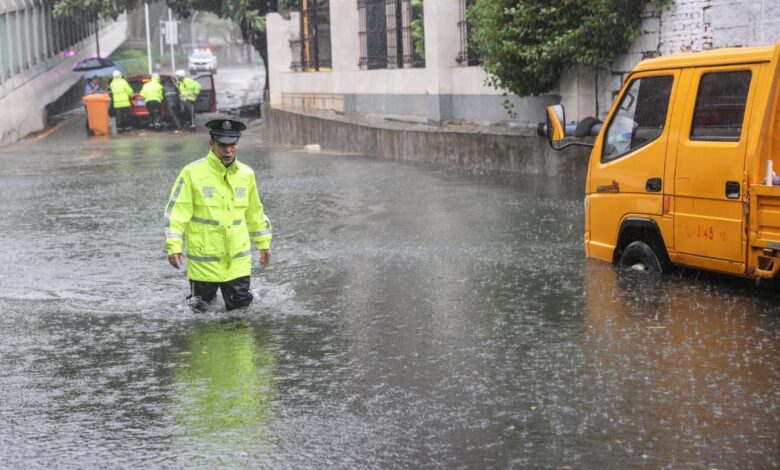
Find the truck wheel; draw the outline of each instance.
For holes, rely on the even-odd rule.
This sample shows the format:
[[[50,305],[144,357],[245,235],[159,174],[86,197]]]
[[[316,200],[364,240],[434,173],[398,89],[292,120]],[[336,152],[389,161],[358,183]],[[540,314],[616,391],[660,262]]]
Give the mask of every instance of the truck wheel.
[[[628,267],[639,270],[644,270],[661,273],[667,270],[668,264],[663,256],[643,241],[634,241],[625,248],[620,256],[619,265],[624,267]]]

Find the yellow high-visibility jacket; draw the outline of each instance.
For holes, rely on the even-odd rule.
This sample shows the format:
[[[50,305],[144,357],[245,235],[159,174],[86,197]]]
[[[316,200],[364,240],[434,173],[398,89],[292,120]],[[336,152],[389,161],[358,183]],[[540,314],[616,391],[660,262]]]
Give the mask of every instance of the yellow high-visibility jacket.
[[[179,91],[181,100],[195,102],[200,92],[202,87],[200,83],[188,77],[185,77],[177,83],[177,87]]]
[[[134,95],[134,91],[127,81],[124,78],[120,77],[112,79],[110,86],[114,108],[131,107],[130,98]]]
[[[264,213],[264,209],[258,194],[254,171],[237,160],[227,168],[212,151],[207,157],[187,165],[180,173],[173,186],[165,212],[165,233],[167,255],[181,253],[186,239],[187,276],[192,280],[215,282],[225,282],[251,274],[251,253],[250,240],[255,242],[260,250],[269,249],[272,237],[270,222]]]
[[[163,98],[163,87],[161,84],[159,79],[150,79],[150,81],[146,82],[141,89],[140,93],[146,102],[153,101],[161,102]]]

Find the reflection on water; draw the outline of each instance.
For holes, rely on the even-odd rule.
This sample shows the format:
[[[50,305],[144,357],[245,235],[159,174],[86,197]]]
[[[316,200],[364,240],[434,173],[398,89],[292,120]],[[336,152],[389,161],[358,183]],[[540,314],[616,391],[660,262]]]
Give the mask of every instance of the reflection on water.
[[[189,349],[181,352],[178,365],[174,372],[176,391],[174,413],[177,424],[184,427],[186,433],[206,437],[211,434],[241,429],[255,433],[260,432],[271,416],[270,408],[275,392],[274,380],[275,356],[268,342],[259,343],[252,325],[248,319],[227,319],[197,324],[189,336]]]
[[[587,328],[588,383],[594,390],[594,416],[600,423],[599,433],[615,454],[629,456],[634,463],[663,463],[688,468],[739,464],[745,468],[768,468],[778,464],[780,413],[777,407],[779,345],[777,335],[777,315],[766,314],[767,302],[754,291],[740,291],[719,281],[709,285],[668,276],[658,277],[648,273],[621,272],[604,263],[588,262],[585,271],[587,294],[586,322]],[[735,295],[724,295],[724,291],[733,290]]]

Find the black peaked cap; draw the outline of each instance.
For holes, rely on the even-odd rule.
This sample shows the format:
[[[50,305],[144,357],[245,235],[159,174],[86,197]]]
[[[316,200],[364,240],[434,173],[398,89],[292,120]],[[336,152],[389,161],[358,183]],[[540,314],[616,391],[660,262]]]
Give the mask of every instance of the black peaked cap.
[[[246,125],[240,121],[229,119],[214,119],[209,121],[205,124],[210,130],[210,134],[214,140],[223,145],[230,145],[236,143],[239,139],[242,131],[246,129]]]

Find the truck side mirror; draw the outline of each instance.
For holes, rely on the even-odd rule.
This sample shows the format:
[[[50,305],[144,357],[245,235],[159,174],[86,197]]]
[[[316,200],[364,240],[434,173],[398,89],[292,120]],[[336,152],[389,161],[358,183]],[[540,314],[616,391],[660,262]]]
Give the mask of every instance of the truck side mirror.
[[[546,137],[552,141],[561,141],[565,136],[565,114],[564,105],[557,105],[546,107],[547,114]]]

